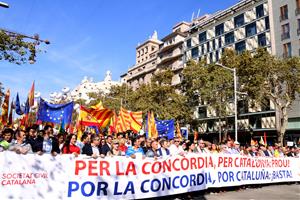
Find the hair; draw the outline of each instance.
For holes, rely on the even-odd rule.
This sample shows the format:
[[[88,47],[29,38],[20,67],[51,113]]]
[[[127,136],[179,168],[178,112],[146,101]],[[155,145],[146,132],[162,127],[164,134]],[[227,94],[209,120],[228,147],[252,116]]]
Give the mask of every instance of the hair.
[[[95,138],[97,138],[98,137],[99,139],[99,136],[95,134],[94,133],[91,137],[91,142],[95,140]]]
[[[165,139],[161,139],[159,143],[161,147],[163,146],[164,142],[168,141]]]
[[[113,138],[112,135],[108,135],[106,139],[111,138],[112,139]]]
[[[44,130],[45,131],[49,129],[50,127],[51,129],[54,128],[50,125],[45,125]]]
[[[74,134],[69,134],[66,139],[62,149],[64,149],[66,146],[67,152],[68,154],[70,151],[70,145],[71,139],[74,135],[77,139],[77,136]]]
[[[81,137],[81,141],[85,140],[88,136],[88,133],[84,132],[82,136]]]

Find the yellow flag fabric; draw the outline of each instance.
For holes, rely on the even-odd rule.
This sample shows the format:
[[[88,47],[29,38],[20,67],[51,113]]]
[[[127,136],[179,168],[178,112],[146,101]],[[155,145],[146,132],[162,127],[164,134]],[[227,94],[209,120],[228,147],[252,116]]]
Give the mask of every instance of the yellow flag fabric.
[[[88,126],[106,127],[108,124],[113,114],[112,110],[106,108],[98,109],[93,109],[85,108],[84,106],[80,106],[79,120],[81,124],[81,125]]]
[[[5,95],[5,96],[2,106],[2,110],[1,119],[2,125],[6,126],[8,121],[8,114],[9,102],[10,94],[10,90],[8,89]]]
[[[153,112],[148,112],[147,123],[148,138],[157,138],[158,136],[158,131],[157,131],[155,119],[154,114]]]
[[[178,122],[177,120],[176,127],[176,136],[180,139],[182,139],[182,135],[180,129],[180,127]]]
[[[116,131],[119,132],[124,132],[128,130],[131,130],[135,132],[136,133],[141,130],[142,124],[142,113],[141,111],[137,112],[133,112],[125,109],[121,107],[118,118],[117,119]]]

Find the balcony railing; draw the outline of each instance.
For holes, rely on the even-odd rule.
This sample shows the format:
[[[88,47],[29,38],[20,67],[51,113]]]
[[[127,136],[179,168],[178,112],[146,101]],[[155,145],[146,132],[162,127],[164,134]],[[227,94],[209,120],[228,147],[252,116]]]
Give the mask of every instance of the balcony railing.
[[[289,39],[290,37],[290,33],[288,32],[284,33],[282,33],[281,38],[281,40]]]
[[[295,16],[300,15],[300,8],[296,8],[295,11],[295,15],[297,15]]]
[[[288,14],[284,14],[286,15],[281,15],[280,18],[280,22],[281,22],[288,19]]]

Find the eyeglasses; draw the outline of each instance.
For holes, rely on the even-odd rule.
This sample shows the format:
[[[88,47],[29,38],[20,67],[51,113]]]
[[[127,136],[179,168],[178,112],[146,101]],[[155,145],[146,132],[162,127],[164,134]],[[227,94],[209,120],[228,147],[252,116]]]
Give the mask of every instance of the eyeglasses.
[[[178,141],[173,141],[176,142],[181,142],[177,140]]]

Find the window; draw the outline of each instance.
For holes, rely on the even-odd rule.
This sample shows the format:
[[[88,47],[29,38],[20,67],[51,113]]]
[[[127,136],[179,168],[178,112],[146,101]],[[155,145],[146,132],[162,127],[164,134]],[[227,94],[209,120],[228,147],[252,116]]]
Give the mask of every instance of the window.
[[[237,28],[243,25],[244,25],[244,14],[239,14],[241,15],[236,16],[234,19],[235,28]]]
[[[206,32],[202,32],[204,33],[200,33],[199,36],[199,43],[201,43],[206,42],[207,38],[206,36]]]
[[[186,42],[187,48],[191,48],[191,39],[188,39]]]
[[[246,37],[250,37],[256,34],[257,32],[256,26],[256,22],[255,22],[253,23],[252,23],[248,25],[245,27],[246,31]]]
[[[300,14],[300,0],[296,0],[296,8],[295,12],[296,16]]]
[[[288,6],[286,5],[281,7],[280,8],[280,21],[282,21],[288,19]]]
[[[216,61],[219,61],[219,51],[216,51]]]
[[[290,28],[289,23],[282,25],[282,29],[281,27],[282,31],[281,39],[283,40],[291,38],[290,37]]]
[[[269,16],[265,18],[265,24],[266,30],[270,29]]]
[[[221,36],[218,40],[218,47],[219,49],[222,45],[222,41]]]
[[[235,49],[238,54],[242,53],[246,48],[246,44],[245,41],[242,41],[235,44]]]
[[[207,108],[205,107],[199,107],[198,111],[199,117],[200,119],[205,118],[207,118]]]
[[[207,52],[211,51],[210,50],[210,42],[207,42]]]
[[[264,8],[262,3],[261,5],[257,6],[256,9],[256,18],[259,18],[264,16]]]
[[[285,43],[287,44],[283,44],[283,56],[284,58],[291,57],[292,47],[291,48],[291,43]]]
[[[203,55],[205,51],[204,46],[204,44],[202,44],[201,47],[201,54]]]
[[[224,24],[223,23],[221,24],[216,26],[215,29],[215,36],[219,36],[223,34],[224,32]]]
[[[234,43],[234,32],[229,32],[231,33],[227,33],[225,36],[225,45],[228,45]]]
[[[194,58],[198,57],[199,52],[198,51],[198,47],[196,47],[191,50],[192,58]]]
[[[263,33],[259,35],[258,36],[258,45],[261,47],[263,47],[267,45],[266,42],[266,35],[267,34]]]
[[[300,35],[300,19],[298,19],[298,26],[297,31],[297,35]]]
[[[244,100],[239,100],[238,103],[238,107],[237,105],[238,111],[238,113],[241,114],[248,113],[248,109],[249,105],[248,107],[248,101]]]
[[[210,63],[213,63],[213,53],[210,53],[209,55]]]
[[[214,51],[216,47],[215,40],[214,38],[212,41],[212,47]]]

